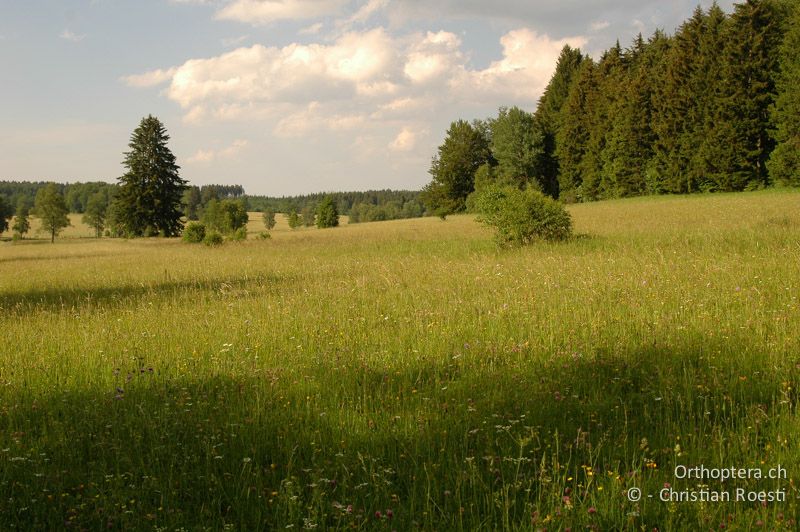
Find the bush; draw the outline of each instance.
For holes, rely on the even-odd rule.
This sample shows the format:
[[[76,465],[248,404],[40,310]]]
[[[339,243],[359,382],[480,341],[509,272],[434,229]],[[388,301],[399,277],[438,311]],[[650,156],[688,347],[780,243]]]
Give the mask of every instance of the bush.
[[[336,204],[331,196],[326,196],[317,207],[316,214],[316,224],[318,228],[326,228],[335,227],[339,225],[338,216],[338,212]]]
[[[271,234],[267,231],[260,231],[262,232],[258,233],[257,238],[261,240],[266,240],[271,239]]]
[[[470,196],[470,208],[478,213],[478,221],[495,228],[497,242],[504,245],[523,245],[538,239],[549,241],[557,241],[569,238],[573,229],[570,215],[560,203],[530,187],[524,190],[511,186],[489,185]]]
[[[240,227],[231,234],[229,238],[232,241],[242,241],[247,239],[247,231],[246,227]]]
[[[224,241],[223,237],[221,233],[215,230],[210,230],[212,231],[207,232],[203,240],[203,243],[208,246],[217,246],[222,245]]]
[[[201,219],[209,229],[214,229],[225,234],[232,234],[241,227],[245,227],[248,221],[248,216],[244,201],[240,200],[225,199],[221,201],[212,199],[204,206]]]
[[[190,222],[185,228],[182,237],[183,241],[191,243],[198,243],[203,242],[206,235],[206,228],[204,224],[197,222]]]

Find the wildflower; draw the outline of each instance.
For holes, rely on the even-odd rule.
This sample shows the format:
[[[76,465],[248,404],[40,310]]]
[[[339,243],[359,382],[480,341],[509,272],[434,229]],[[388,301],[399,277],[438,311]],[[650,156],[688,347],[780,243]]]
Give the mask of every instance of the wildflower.
[[[392,509],[387,509],[385,512],[385,514],[388,519],[392,519],[394,514],[393,513]]]
[[[593,507],[589,507],[587,511],[590,515],[597,513],[597,509],[596,508],[592,506]]]
[[[380,511],[376,511],[374,515],[376,519],[381,519],[382,517],[382,515]]]

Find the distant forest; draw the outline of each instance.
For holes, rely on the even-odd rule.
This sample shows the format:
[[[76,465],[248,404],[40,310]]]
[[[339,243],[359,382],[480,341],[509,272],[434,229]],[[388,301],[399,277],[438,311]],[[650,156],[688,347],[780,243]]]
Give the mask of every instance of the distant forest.
[[[430,168],[432,180],[422,195],[428,209],[441,214],[466,210],[470,193],[488,183],[533,187],[569,203],[648,194],[735,191],[761,188],[775,184],[800,185],[800,9],[796,0],[747,0],[727,15],[715,4],[706,11],[700,8],[670,36],[658,30],[646,41],[640,34],[627,49],[618,43],[595,60],[568,46],[563,49],[554,73],[533,114],[515,108],[501,108],[497,117],[470,122],[454,121]]]
[[[349,216],[351,223],[418,217],[426,214],[418,191],[401,191],[383,190],[360,192],[339,192],[279,197],[247,195],[242,185],[206,185],[188,187],[183,196],[184,212],[189,220],[199,219],[203,208],[210,200],[235,199],[243,201],[247,210],[262,212],[268,210],[280,213],[301,213],[313,211],[322,199],[329,196],[336,202],[338,212]],[[101,182],[58,184],[70,211],[74,213],[85,213],[90,197],[98,192],[103,192],[109,204],[118,190],[118,185]],[[5,197],[9,205],[18,205],[21,199],[32,207],[38,189],[46,186],[49,182],[0,181],[0,195]]]

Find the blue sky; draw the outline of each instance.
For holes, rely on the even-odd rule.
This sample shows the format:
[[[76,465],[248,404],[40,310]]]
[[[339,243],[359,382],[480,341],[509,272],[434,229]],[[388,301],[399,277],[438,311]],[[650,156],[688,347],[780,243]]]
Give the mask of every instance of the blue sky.
[[[516,105],[532,111],[553,70],[559,49],[567,42],[595,56],[619,38],[624,47],[640,30],[646,37],[659,27],[671,32],[692,13],[697,1],[601,0],[597,1],[451,0],[109,0],[1,0],[0,5],[0,102],[0,179],[73,181],[114,180],[125,171],[121,165],[130,134],[144,115],[153,114],[165,122],[183,177],[194,184],[242,184],[249,193],[278,195],[337,190],[418,189],[429,180],[426,169],[451,120],[489,117],[502,105]],[[729,13],[733,2],[721,1],[720,6]]]

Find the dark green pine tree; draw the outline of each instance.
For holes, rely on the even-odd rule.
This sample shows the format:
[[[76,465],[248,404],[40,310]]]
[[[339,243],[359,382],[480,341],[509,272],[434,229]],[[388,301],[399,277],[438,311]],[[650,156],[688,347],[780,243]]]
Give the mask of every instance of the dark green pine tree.
[[[720,51],[725,50],[729,19],[715,1],[707,13],[704,22],[704,29],[699,41],[698,66],[693,77],[692,90],[699,108],[698,121],[689,140],[693,148],[689,161],[689,171],[690,179],[700,190],[716,190],[720,188],[719,183],[724,182],[724,175],[729,171],[733,158],[724,143],[730,123],[725,116],[724,107],[726,94],[725,87],[725,57]]]
[[[690,171],[690,162],[697,147],[695,143],[702,119],[702,113],[698,101],[701,95],[697,94],[696,72],[699,67],[700,41],[705,27],[706,15],[699,6],[691,18],[680,27],[672,39],[663,64],[659,69],[660,79],[655,83],[653,96],[654,110],[653,130],[656,134],[654,145],[654,158],[650,170],[657,175],[650,180],[658,182],[666,192],[681,193],[694,192],[698,190],[697,178]],[[703,92],[709,88],[703,87]]]
[[[181,217],[182,197],[187,182],[179,176],[175,158],[167,145],[169,137],[164,126],[157,118],[150,115],[143,119],[132,135],[129,145],[130,151],[125,153],[124,167],[129,171],[119,179],[120,188],[116,198],[118,220],[130,236],[153,236],[151,235],[178,236],[182,229]]]
[[[776,82],[779,72],[778,56],[783,36],[781,21],[784,14],[781,3],[771,0],[749,0],[736,6],[727,28],[723,98],[718,111],[720,132],[717,144],[725,151],[721,160],[727,164],[718,169],[716,187],[720,190],[741,190],[747,188],[757,188],[769,184],[769,176],[766,164],[775,146],[770,111],[776,100]]]
[[[652,115],[650,65],[656,58],[652,57],[654,53],[660,53],[659,46],[664,39],[663,34],[657,33],[647,44],[640,34],[629,49],[625,52],[624,63],[626,70],[620,92],[611,113],[611,126],[603,153],[603,173],[606,184],[605,196],[620,197],[643,194],[647,191],[646,176],[646,169],[652,157],[652,147],[654,136],[651,126]]]
[[[467,196],[473,192],[476,170],[491,160],[488,140],[484,132],[462,119],[450,124],[444,143],[439,146],[437,155],[433,158],[429,172],[433,179],[422,192],[421,197],[428,211],[443,217],[449,214],[465,210]]]
[[[577,78],[581,65],[585,59],[580,50],[572,48],[565,44],[558,59],[555,71],[538,103],[534,118],[536,125],[542,135],[542,151],[537,165],[542,191],[554,197],[559,197],[559,161],[556,155],[556,137],[561,125],[562,109],[566,102],[573,83]]]
[[[595,79],[596,71],[596,66],[591,58],[586,58],[582,63],[569,90],[567,98],[561,110],[559,118],[559,127],[556,134],[555,143],[555,155],[559,165],[559,197],[568,202],[588,200],[583,194],[583,176],[584,160],[588,143],[591,124],[591,107],[596,99],[597,87]]]
[[[606,51],[598,64],[595,78],[597,83],[594,101],[586,102],[590,113],[589,135],[585,153],[582,163],[582,172],[583,176],[582,193],[585,198],[593,200],[608,197],[615,197],[613,184],[609,176],[603,172],[603,155],[614,118],[613,111],[620,97],[625,81],[626,66],[621,47],[617,41],[615,46]]]
[[[777,145],[770,158],[768,165],[771,180],[785,185],[800,186],[800,89],[800,20],[800,7],[795,6],[789,20],[780,55],[780,73],[777,83],[777,96],[773,116],[776,127],[774,135]]]

